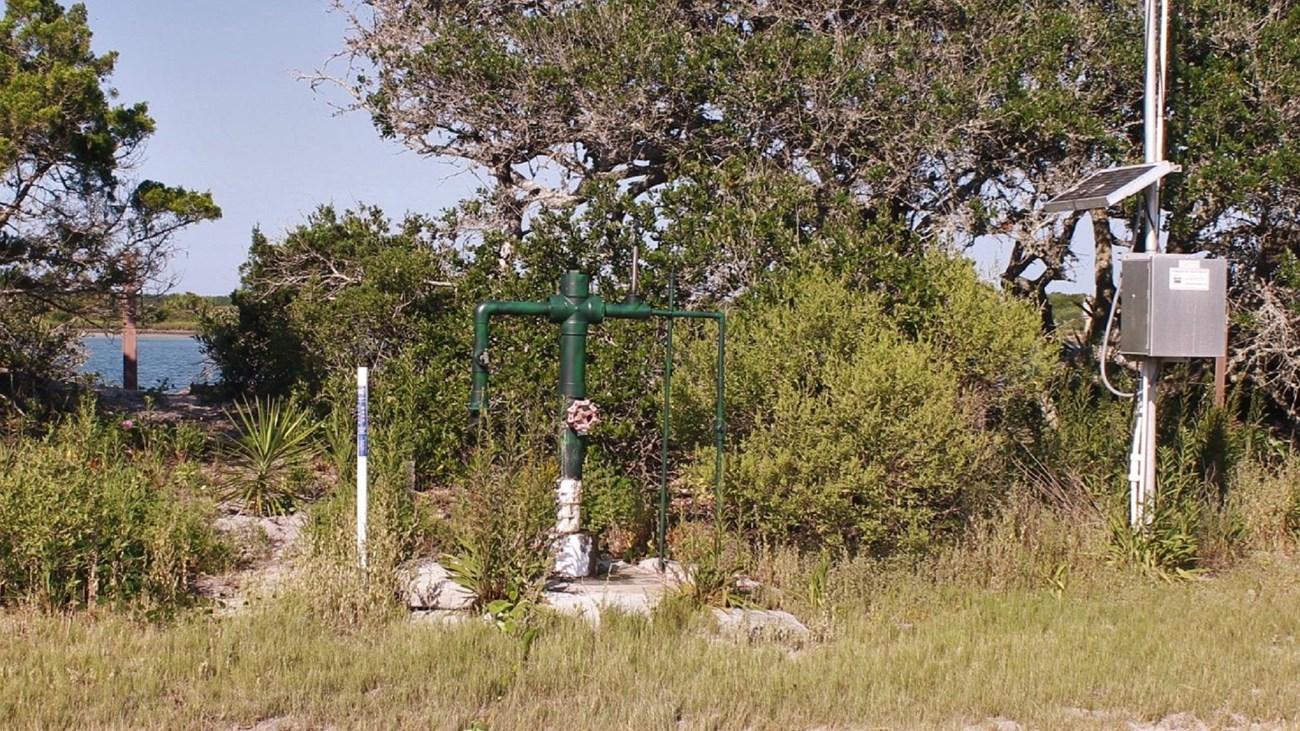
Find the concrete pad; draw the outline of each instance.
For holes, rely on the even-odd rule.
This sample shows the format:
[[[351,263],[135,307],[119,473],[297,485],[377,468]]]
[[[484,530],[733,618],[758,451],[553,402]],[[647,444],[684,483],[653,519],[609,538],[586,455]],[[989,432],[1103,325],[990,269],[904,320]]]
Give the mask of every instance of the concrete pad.
[[[655,562],[643,562],[633,565],[622,562],[611,563],[606,573],[586,578],[552,581],[543,595],[543,602],[561,612],[581,617],[598,625],[600,610],[615,609],[631,614],[649,615],[667,591],[674,589],[682,584],[680,566],[676,572],[671,570],[661,573],[651,567]]]

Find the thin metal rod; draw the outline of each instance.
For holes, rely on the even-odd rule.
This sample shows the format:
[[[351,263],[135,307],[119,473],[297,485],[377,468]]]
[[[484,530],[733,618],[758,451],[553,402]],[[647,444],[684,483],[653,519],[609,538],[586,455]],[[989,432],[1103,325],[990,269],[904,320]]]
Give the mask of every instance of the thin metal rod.
[[[1157,417],[1156,396],[1160,364],[1157,358],[1143,358],[1141,365],[1140,381],[1135,412],[1134,436],[1130,460],[1130,524],[1135,529],[1144,529],[1151,521],[1150,510],[1155,506],[1157,493],[1156,470],[1157,465],[1156,428]],[[1144,99],[1144,162],[1155,163],[1164,160],[1164,126],[1165,78],[1168,68],[1168,52],[1169,0],[1145,0],[1145,49],[1146,59]],[[1157,253],[1161,250],[1160,239],[1161,221],[1160,184],[1157,180],[1146,190],[1145,213],[1141,220],[1143,252]]]
[[[1158,501],[1157,484],[1158,453],[1157,448],[1157,392],[1161,363],[1159,359],[1151,358],[1144,362],[1144,380],[1149,381],[1146,409],[1148,416],[1146,427],[1144,451],[1148,467],[1145,473],[1145,483],[1143,493],[1143,516],[1144,524],[1150,524]]]
[[[718,318],[718,338],[716,383],[715,390],[716,394],[715,435],[715,482],[714,487],[715,552],[720,551],[723,528],[723,483],[725,436],[726,429],[725,414],[725,361],[726,339],[726,321],[725,315]]]
[[[634,246],[633,249],[631,265],[631,276],[629,297],[629,301],[634,301],[638,298],[639,275],[639,246]]]
[[[669,458],[671,383],[673,364],[673,339],[674,317],[667,317],[664,383],[663,430],[661,449],[661,461],[657,544],[658,564],[660,572],[665,569],[666,551],[666,529],[668,506],[668,472]],[[671,314],[675,303],[675,276],[670,273],[668,287],[668,307]]]
[[[671,392],[669,388],[672,370],[672,323],[675,318],[696,319],[712,319],[718,322],[718,341],[715,384],[716,408],[714,427],[715,433],[714,513],[715,529],[715,550],[720,550],[722,531],[725,437],[726,429],[725,406],[725,377],[726,321],[725,313],[718,311],[689,311],[672,309],[675,295],[675,284],[670,277],[669,308],[665,310],[651,310],[651,316],[668,319],[668,338],[665,373],[665,404],[664,447],[662,456],[661,485],[661,525],[666,524],[666,488],[668,428],[668,402]],[[665,539],[661,531],[659,543],[664,544]]]

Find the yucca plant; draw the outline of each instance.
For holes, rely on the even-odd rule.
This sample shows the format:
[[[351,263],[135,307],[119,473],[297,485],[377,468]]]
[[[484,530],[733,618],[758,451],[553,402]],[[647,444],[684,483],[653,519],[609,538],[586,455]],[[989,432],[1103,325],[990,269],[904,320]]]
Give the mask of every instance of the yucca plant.
[[[242,512],[258,515],[284,514],[302,499],[307,484],[306,471],[311,461],[319,456],[320,450],[315,438],[320,425],[308,409],[297,402],[268,398],[238,403],[233,412],[226,412],[238,434],[225,446],[224,453],[233,468],[223,484],[221,499],[237,503]]]

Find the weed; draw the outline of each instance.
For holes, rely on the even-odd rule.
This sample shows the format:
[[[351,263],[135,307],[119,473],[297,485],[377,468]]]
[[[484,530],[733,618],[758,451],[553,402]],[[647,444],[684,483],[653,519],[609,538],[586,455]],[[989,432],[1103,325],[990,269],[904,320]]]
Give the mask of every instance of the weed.
[[[1157,508],[1149,525],[1135,528],[1117,519],[1112,525],[1113,545],[1113,557],[1117,562],[1134,566],[1145,573],[1163,578],[1190,578],[1202,572],[1197,566],[1197,553],[1198,545],[1196,531],[1198,512],[1194,506]]]
[[[501,442],[490,440],[472,455],[467,485],[462,488],[452,518],[457,551],[443,558],[454,580],[475,594],[479,606],[514,595],[526,596],[539,590],[549,566],[550,531],[554,520],[553,467],[550,460],[534,456],[515,434],[509,432]]]

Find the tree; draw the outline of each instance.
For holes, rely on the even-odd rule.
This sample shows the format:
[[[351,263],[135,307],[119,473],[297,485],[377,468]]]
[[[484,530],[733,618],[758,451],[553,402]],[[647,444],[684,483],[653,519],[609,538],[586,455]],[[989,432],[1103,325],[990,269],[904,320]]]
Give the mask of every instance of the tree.
[[[206,352],[221,370],[223,385],[233,394],[331,396],[350,403],[354,369],[361,364],[375,368],[375,420],[386,424],[391,439],[418,454],[433,472],[450,465],[469,426],[465,409],[469,385],[457,376],[468,373],[468,357],[462,353],[470,336],[471,321],[462,315],[470,307],[451,284],[460,274],[460,262],[452,250],[428,246],[432,222],[412,215],[395,224],[373,206],[339,212],[326,205],[309,215],[306,221],[275,242],[254,230],[248,261],[242,268],[241,288],[232,295],[233,311],[206,316],[201,338]]]
[[[1115,294],[1111,250],[1126,243],[1131,206],[1073,216],[1044,215],[1040,204],[1090,171],[1141,160],[1142,10],[1140,2],[829,2],[614,0],[610,2],[372,0],[352,14],[346,53],[356,62],[340,82],[381,132],[424,154],[459,159],[485,172],[492,183],[460,210],[457,231],[498,261],[503,279],[557,255],[596,270],[626,271],[631,244],[649,251],[649,275],[669,263],[681,272],[689,297],[728,298],[762,283],[768,274],[796,263],[877,269],[885,252],[856,258],[856,241],[888,238],[903,257],[937,245],[963,247],[986,235],[1012,245],[1001,279],[1005,288],[1037,304],[1045,332],[1054,328],[1046,289],[1071,275],[1075,229],[1092,224],[1098,266],[1085,334],[1096,344]],[[1238,320],[1235,367],[1293,415],[1300,415],[1300,375],[1291,343],[1299,322],[1284,275],[1295,258],[1296,165],[1298,9],[1240,0],[1195,0],[1176,5],[1168,155],[1186,170],[1167,187],[1170,249],[1232,256]]]
[[[1035,297],[1065,270],[1060,244],[1069,240],[1065,227],[1033,212],[1033,204],[1085,166],[1124,146],[1123,107],[1136,101],[1125,83],[1137,78],[1131,50],[1114,62],[1101,54],[1123,47],[1115,36],[1137,27],[1134,10],[1086,3],[950,3],[698,2],[519,3],[500,0],[455,3],[379,0],[355,16],[347,50],[362,63],[345,83],[380,131],[426,154],[459,158],[486,170],[494,185],[464,211],[463,227],[489,233],[505,268],[547,214],[567,212],[614,237],[622,227],[652,250],[671,246],[722,251],[696,278],[717,296],[744,287],[788,251],[744,249],[747,231],[716,231],[709,241],[674,242],[674,222],[701,218],[671,205],[690,193],[693,204],[724,204],[764,178],[808,188],[811,206],[784,222],[792,246],[806,249],[806,234],[837,225],[838,201],[854,203],[858,233],[872,228],[903,239],[964,243],[985,232],[1005,232],[1018,242],[1006,281]],[[1030,280],[1023,275],[1035,261],[1048,263],[1046,277]]]
[[[94,55],[84,6],[73,5],[65,10],[56,0],[8,0],[0,29],[0,229],[0,303],[5,311],[25,318],[45,307],[88,313],[106,295],[128,297],[147,283],[159,284],[177,232],[187,226],[221,216],[210,195],[147,180],[133,185],[126,175],[155,126],[145,104],[115,105],[116,92],[108,84],[117,55]],[[19,342],[0,343],[0,357],[13,361]]]

